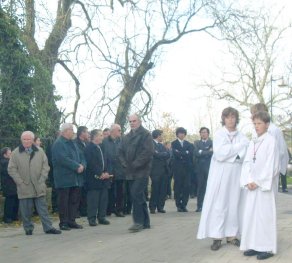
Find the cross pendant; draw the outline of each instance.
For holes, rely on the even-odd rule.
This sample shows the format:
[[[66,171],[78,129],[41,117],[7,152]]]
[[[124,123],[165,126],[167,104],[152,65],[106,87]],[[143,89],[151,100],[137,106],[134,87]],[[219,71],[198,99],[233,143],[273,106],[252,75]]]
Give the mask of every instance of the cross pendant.
[[[253,163],[255,163],[256,159],[255,155],[253,158]]]

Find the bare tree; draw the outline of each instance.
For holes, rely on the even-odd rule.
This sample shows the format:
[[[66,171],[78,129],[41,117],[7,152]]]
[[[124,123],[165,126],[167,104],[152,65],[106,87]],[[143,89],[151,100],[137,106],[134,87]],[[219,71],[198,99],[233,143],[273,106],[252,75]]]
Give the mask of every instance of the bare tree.
[[[291,122],[291,88],[280,90],[281,89],[274,90],[273,87],[275,79],[273,73],[278,62],[283,63],[282,61],[277,61],[280,51],[279,47],[282,43],[285,33],[291,29],[290,25],[283,27],[277,26],[277,20],[281,15],[281,11],[275,18],[266,10],[262,9],[261,11],[257,12],[247,10],[241,11],[241,15],[234,16],[224,23],[220,25],[221,32],[224,40],[228,43],[228,51],[231,56],[232,65],[222,68],[222,78],[220,82],[216,83],[206,83],[212,92],[212,96],[221,99],[235,102],[242,106],[249,107],[253,104],[259,102],[264,103],[268,106],[279,107],[286,112],[278,112],[278,120],[283,124]]]
[[[154,72],[155,64],[161,63],[163,47],[173,44],[179,41],[182,37],[186,35],[209,30],[226,20],[229,14],[226,10],[220,11],[220,1],[209,1],[193,0],[185,1],[175,0],[171,1],[167,0],[149,0],[147,1],[138,1],[133,5],[125,4],[123,8],[123,15],[118,9],[110,15],[99,8],[99,25],[92,27],[92,31],[84,34],[84,43],[88,43],[91,47],[98,51],[100,55],[97,59],[103,62],[97,64],[103,71],[107,70],[108,74],[104,84],[101,88],[102,95],[100,95],[100,99],[96,105],[96,114],[99,118],[106,112],[115,115],[115,122],[120,123],[123,128],[125,128],[126,122],[126,117],[130,110],[135,110],[146,116],[150,111],[152,103],[152,96],[150,92],[147,88],[147,83]],[[140,106],[136,105],[139,100]],[[119,13],[118,18],[115,12]]]

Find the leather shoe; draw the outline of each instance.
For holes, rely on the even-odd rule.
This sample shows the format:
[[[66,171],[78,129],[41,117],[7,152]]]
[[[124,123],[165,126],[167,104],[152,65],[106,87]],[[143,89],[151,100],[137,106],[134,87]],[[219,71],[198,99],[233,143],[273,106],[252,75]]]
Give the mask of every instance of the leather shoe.
[[[183,209],[181,208],[177,208],[177,212],[183,212]]]
[[[188,212],[187,208],[183,207],[182,210],[182,212]]]
[[[139,224],[135,224],[131,226],[128,230],[131,232],[137,232],[141,231],[144,227],[144,226]]]
[[[68,226],[72,229],[83,229],[83,226],[78,224],[75,222],[73,223],[69,223]]]
[[[33,234],[33,230],[25,230],[25,234],[28,235],[32,235]]]
[[[158,212],[161,213],[165,213],[167,212],[163,209],[159,209]]]
[[[219,250],[219,249],[221,246],[221,240],[213,240],[213,244],[211,246],[211,250],[215,251]]]
[[[246,256],[254,256],[258,254],[260,252],[250,249],[245,251],[244,251],[243,255]]]
[[[49,234],[61,234],[62,232],[61,231],[54,228],[48,230],[44,233]]]
[[[235,246],[240,247],[240,240],[239,240],[237,238],[227,241],[228,244],[231,244]]]
[[[59,226],[60,230],[68,231],[72,229],[66,224],[62,224],[60,225]]]
[[[273,254],[269,252],[258,252],[257,257],[258,260],[263,260],[269,258],[273,256]]]
[[[89,222],[89,226],[97,226],[97,222],[94,220],[90,220]]]
[[[100,219],[98,220],[99,224],[105,225],[109,225],[110,223],[111,222],[105,219]]]
[[[202,210],[202,208],[198,208],[194,211],[197,212],[201,212]]]
[[[117,212],[115,213],[116,217],[125,217],[125,215],[121,212]]]
[[[150,229],[151,228],[150,225],[145,225],[144,224],[143,229]]]
[[[150,209],[150,213],[153,214],[155,214],[155,210],[154,209]]]

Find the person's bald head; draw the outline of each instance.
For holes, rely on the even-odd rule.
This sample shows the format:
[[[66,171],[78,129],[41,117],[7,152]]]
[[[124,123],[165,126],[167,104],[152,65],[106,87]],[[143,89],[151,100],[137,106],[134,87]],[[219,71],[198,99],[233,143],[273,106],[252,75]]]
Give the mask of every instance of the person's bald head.
[[[130,124],[131,129],[134,130],[140,127],[141,125],[141,119],[139,115],[137,114],[133,114],[129,116],[128,119],[128,120]]]

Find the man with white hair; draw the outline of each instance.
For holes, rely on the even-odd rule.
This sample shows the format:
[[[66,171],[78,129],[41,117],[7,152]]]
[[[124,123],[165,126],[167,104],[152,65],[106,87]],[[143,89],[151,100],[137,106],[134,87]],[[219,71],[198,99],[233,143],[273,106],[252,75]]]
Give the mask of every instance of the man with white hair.
[[[74,134],[73,125],[68,123],[63,123],[60,129],[60,135],[53,145],[52,150],[52,160],[54,171],[54,178],[55,188],[57,189],[58,197],[58,208],[60,221],[59,226],[61,230],[79,229],[83,228],[81,225],[77,224],[75,220],[77,215],[78,208],[80,200],[80,189],[83,185],[84,180],[83,176],[83,172],[85,168],[85,161],[73,139]]]
[[[26,235],[32,235],[34,227],[33,223],[31,219],[34,203],[41,220],[44,231],[48,234],[60,234],[61,232],[53,227],[49,216],[45,197],[46,193],[46,186],[45,182],[50,168],[49,169],[47,158],[42,148],[38,147],[33,144],[34,140],[34,134],[30,131],[24,131],[21,136],[21,145],[12,152],[8,167],[8,172],[15,182],[17,186],[17,192],[20,203],[19,204],[23,225]]]

